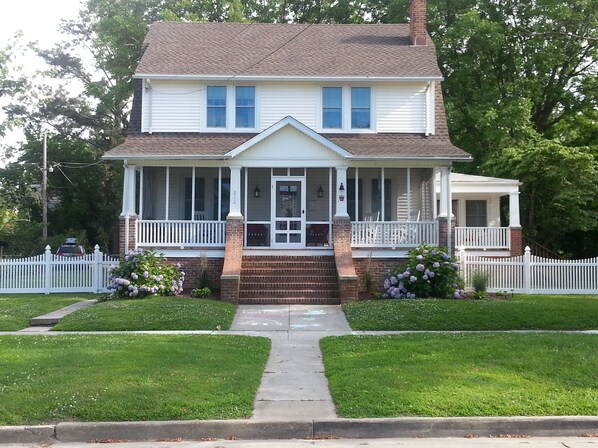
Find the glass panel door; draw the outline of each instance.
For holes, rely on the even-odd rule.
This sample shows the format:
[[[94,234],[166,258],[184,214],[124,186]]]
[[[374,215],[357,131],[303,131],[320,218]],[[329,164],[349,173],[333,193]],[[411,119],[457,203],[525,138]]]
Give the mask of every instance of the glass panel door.
[[[292,178],[274,178],[273,185],[274,194],[272,196],[272,204],[274,221],[272,226],[273,230],[273,245],[277,247],[303,247],[305,243],[304,238],[305,205],[304,184],[304,179]]]

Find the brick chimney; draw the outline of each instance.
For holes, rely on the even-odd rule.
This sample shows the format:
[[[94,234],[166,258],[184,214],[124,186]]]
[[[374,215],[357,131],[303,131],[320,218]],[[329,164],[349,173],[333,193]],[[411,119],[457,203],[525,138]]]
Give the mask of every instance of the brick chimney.
[[[426,0],[410,0],[410,36],[412,45],[427,45],[426,18]]]

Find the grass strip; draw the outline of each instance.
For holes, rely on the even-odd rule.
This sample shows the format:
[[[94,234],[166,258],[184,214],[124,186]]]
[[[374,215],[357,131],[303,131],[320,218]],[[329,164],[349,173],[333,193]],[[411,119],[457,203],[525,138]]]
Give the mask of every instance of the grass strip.
[[[100,331],[201,330],[214,330],[219,326],[224,330],[229,329],[235,314],[235,306],[229,303],[213,300],[178,297],[149,297],[144,299],[132,300],[114,300],[98,303],[69,315],[52,329],[56,331]]]
[[[237,336],[175,335],[58,335],[54,336],[0,336],[0,394],[2,401],[0,408],[0,425],[16,425],[53,423],[59,421],[103,421],[217,419],[247,418],[251,416],[255,396],[268,356],[270,344],[269,339]]]
[[[320,341],[330,390],[339,416],[347,418],[369,418],[411,416],[447,417],[452,416],[538,416],[561,415],[598,415],[598,335],[562,334],[455,333],[451,334],[411,334],[387,336],[353,336],[329,337]]]
[[[361,330],[395,331],[404,330],[513,330],[534,329],[557,330],[585,330],[598,328],[598,296],[517,295],[508,300],[488,299],[478,300],[429,299],[407,300],[381,300],[357,302],[343,307],[346,316],[352,329]]]
[[[40,294],[2,294],[0,297],[0,331],[16,331],[24,328],[29,327],[29,323],[32,318],[49,313],[78,302],[94,298],[94,294],[52,294],[48,295]]]

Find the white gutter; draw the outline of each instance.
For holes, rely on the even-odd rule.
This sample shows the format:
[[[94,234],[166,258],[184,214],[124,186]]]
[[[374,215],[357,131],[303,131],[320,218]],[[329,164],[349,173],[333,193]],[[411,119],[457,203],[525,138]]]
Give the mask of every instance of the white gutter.
[[[416,82],[420,82],[443,81],[445,79],[441,76],[391,76],[387,77],[381,76],[332,76],[328,77],[324,76],[268,76],[258,75],[254,76],[246,75],[204,75],[182,74],[178,75],[172,74],[152,74],[140,73],[133,75],[133,79],[178,80],[204,80],[227,81],[237,80],[240,81],[309,81],[332,82],[341,82],[345,81],[350,82],[389,81]]]

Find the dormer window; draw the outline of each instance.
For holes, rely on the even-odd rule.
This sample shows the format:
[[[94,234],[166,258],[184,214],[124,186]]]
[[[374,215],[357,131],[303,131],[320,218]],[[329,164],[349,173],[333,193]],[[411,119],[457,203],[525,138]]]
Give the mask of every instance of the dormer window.
[[[226,86],[207,86],[207,127],[212,128],[226,128]]]
[[[371,126],[371,93],[369,87],[351,87],[351,129],[369,129]]]
[[[255,128],[255,87],[251,86],[237,86],[235,89],[235,124],[236,128]]]
[[[330,129],[338,129],[342,128],[342,87],[323,87],[323,128]]]

